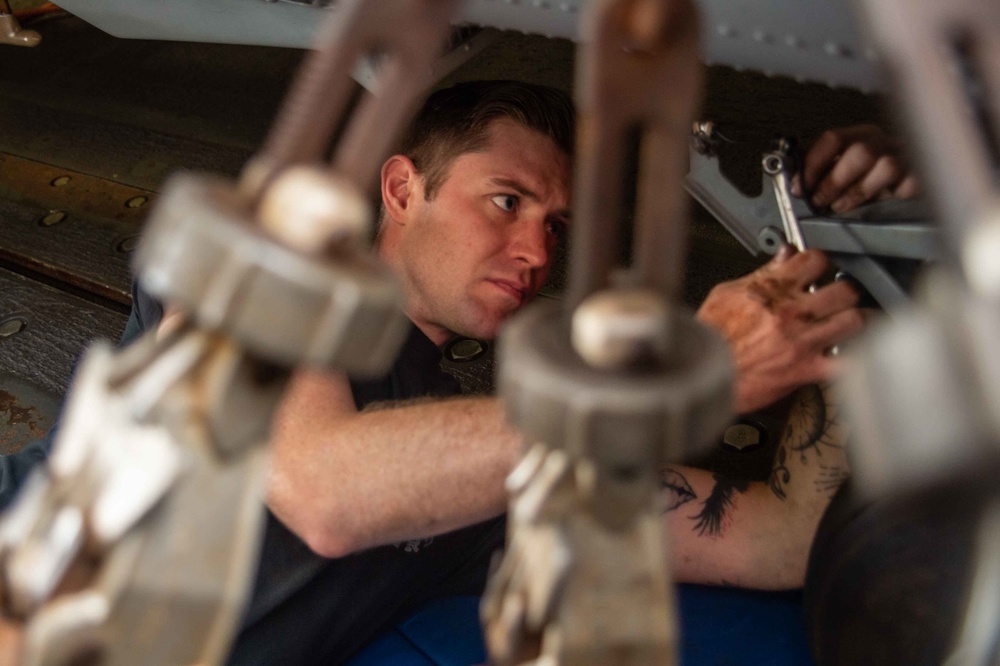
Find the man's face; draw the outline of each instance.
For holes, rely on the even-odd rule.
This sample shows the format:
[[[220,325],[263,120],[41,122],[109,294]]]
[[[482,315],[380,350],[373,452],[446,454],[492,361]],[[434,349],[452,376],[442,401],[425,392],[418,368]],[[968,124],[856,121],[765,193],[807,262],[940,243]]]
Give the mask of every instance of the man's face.
[[[407,292],[409,317],[438,345],[457,334],[483,339],[494,338],[504,320],[536,296],[548,275],[552,254],[569,223],[570,159],[549,137],[504,118],[491,123],[487,148],[479,152],[466,153],[455,158],[431,201],[425,201],[421,181],[401,235],[398,266]]]

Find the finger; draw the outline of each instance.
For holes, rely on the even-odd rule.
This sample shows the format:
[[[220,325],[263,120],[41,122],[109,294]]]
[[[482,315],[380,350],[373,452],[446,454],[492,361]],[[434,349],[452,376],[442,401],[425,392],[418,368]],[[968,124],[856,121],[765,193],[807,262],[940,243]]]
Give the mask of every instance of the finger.
[[[788,282],[790,287],[801,291],[816,282],[826,271],[829,267],[829,262],[825,254],[821,250],[810,249],[801,252],[797,252],[781,262],[773,261],[763,267],[771,273],[771,277],[782,282]]]
[[[880,154],[872,145],[862,142],[851,144],[816,188],[813,197],[813,204],[819,207],[826,207],[841,197],[849,187],[864,177],[874,166]]]
[[[914,198],[920,194],[920,185],[919,180],[914,173],[909,173],[895,188],[892,193],[892,196],[897,199],[910,199]]]
[[[847,211],[875,198],[885,191],[895,188],[907,174],[906,170],[899,159],[892,155],[881,155],[875,162],[869,171],[836,200],[830,206],[833,211],[838,213]]]
[[[788,259],[795,255],[798,251],[796,247],[788,243],[783,243],[779,248],[774,257],[772,262],[776,264],[785,262]]]
[[[844,130],[828,130],[821,135],[806,154],[803,166],[804,185],[810,190],[815,190],[817,186],[836,161],[841,152],[848,145]]]
[[[853,285],[846,281],[838,281],[825,286],[806,296],[803,302],[804,308],[814,320],[826,319],[840,312],[853,308],[859,300],[859,296]]]
[[[840,155],[851,145],[855,143],[866,143],[874,145],[885,146],[890,142],[887,136],[877,125],[866,124],[828,130],[820,136],[805,156],[803,167],[803,174],[805,178],[805,185],[811,190],[815,190],[823,178],[838,160]]]
[[[167,306],[164,314],[154,334],[156,340],[161,340],[168,337],[182,326],[185,320],[185,312],[178,307],[172,306]]]
[[[797,173],[792,176],[790,183],[790,189],[792,196],[799,198],[803,197],[800,175]]]
[[[858,309],[854,308],[842,311],[816,323],[802,334],[803,341],[818,351],[824,351],[835,346],[860,332],[864,326],[864,317]]]
[[[843,358],[828,355],[821,352],[807,368],[803,378],[803,384],[827,383],[834,379],[842,372],[843,366]]]

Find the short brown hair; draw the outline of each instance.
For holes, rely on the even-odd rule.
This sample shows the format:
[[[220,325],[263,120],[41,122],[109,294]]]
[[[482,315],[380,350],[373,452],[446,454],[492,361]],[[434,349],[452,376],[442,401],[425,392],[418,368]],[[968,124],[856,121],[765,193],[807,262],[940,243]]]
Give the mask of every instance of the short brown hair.
[[[554,88],[514,81],[479,81],[458,84],[433,93],[422,106],[403,141],[400,152],[410,158],[424,179],[426,199],[430,201],[445,178],[453,160],[460,155],[481,150],[486,146],[488,128],[495,119],[507,119],[539,132],[552,139],[567,155],[572,156],[574,143],[574,111],[572,101],[568,95]]]

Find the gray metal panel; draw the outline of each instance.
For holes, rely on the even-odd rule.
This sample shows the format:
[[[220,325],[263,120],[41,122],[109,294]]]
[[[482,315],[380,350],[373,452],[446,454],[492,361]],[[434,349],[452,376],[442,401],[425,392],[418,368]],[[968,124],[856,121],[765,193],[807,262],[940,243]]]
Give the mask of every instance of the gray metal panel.
[[[708,62],[838,86],[873,90],[881,87],[869,50],[858,33],[846,0],[741,0],[702,0],[705,55]],[[318,25],[317,12],[337,11],[337,5],[327,9],[261,0],[63,0],[59,5],[117,37],[263,45],[305,48],[313,43]],[[576,40],[580,15],[588,0],[467,0],[457,21]]]

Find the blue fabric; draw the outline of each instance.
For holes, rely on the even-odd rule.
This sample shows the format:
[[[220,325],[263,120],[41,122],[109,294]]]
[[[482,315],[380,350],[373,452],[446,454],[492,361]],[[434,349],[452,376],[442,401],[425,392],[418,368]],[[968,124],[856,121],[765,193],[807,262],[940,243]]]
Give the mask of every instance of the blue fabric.
[[[811,666],[813,661],[808,649],[800,592],[773,593],[694,585],[679,585],[678,602],[681,618],[681,663],[685,666]],[[485,655],[478,615],[478,597],[463,596],[440,600],[430,603],[378,639],[351,662],[348,666],[374,666],[382,664],[456,666],[485,663]]]
[[[687,666],[724,666],[733,665],[774,666],[811,666],[813,661],[808,647],[801,592],[761,592],[710,586],[680,585],[677,590],[682,632],[681,663]]]

